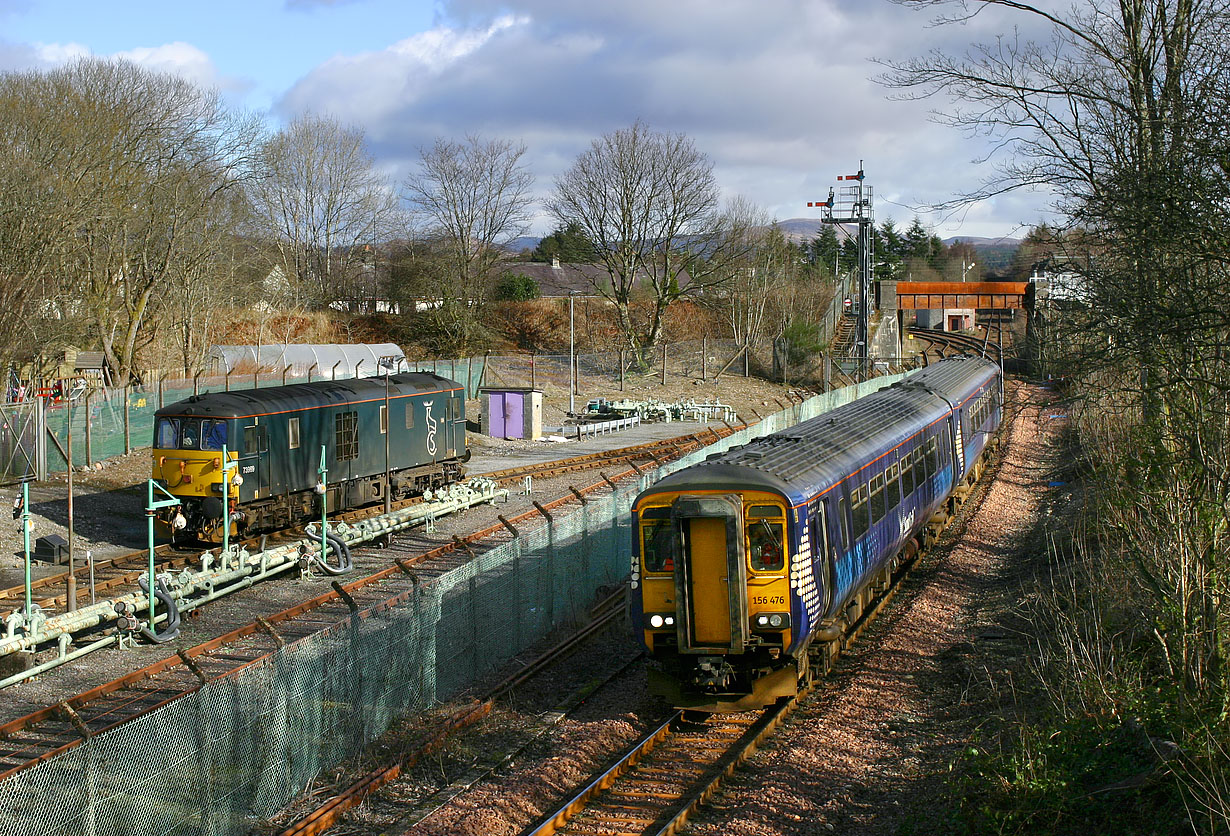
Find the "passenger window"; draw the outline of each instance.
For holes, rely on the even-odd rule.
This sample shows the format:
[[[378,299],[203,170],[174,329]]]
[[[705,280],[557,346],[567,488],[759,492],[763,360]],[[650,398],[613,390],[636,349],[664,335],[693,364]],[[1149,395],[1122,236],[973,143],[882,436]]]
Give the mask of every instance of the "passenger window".
[[[839,498],[838,507],[838,515],[840,528],[842,536],[842,550],[845,551],[849,549],[851,544],[850,529],[847,513],[847,501],[844,496]]]
[[[864,535],[869,527],[869,523],[867,499],[867,485],[860,485],[852,494],[852,507],[853,537],[855,542]]]
[[[897,506],[900,498],[898,477],[899,467],[897,464],[893,464],[886,471],[885,505],[888,510],[891,510]]]
[[[870,486],[871,500],[871,520],[872,524],[877,523],[884,518],[885,510],[884,481],[883,474],[877,473],[871,480]]]
[[[761,518],[749,523],[747,529],[748,549],[752,570],[760,572],[776,572],[785,568],[783,525],[778,521],[771,521]]]

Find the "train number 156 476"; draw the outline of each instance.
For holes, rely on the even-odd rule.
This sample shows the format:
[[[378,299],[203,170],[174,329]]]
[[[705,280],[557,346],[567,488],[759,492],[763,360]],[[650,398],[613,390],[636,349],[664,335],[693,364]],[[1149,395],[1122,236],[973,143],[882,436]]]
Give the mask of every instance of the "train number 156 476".
[[[750,596],[750,603],[758,605],[785,604],[785,596]]]

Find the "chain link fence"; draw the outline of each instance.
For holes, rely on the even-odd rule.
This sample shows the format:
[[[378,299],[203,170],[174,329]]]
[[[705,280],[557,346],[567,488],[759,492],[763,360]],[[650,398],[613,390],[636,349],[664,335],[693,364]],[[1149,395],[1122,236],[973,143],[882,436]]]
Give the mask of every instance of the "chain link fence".
[[[578,510],[522,535],[435,579],[417,585],[395,599],[363,610],[327,629],[284,646],[263,661],[211,682],[155,711],[85,740],[77,748],[21,771],[0,784],[0,836],[121,836],[158,834],[243,835],[309,787],[316,778],[380,737],[397,717],[460,695],[476,680],[562,626],[577,622],[600,589],[623,581],[629,570],[631,549],[629,510],[637,493],[654,482],[713,453],[806,420],[901,378],[896,374],[822,395],[788,408],[705,449],[643,475],[638,482],[592,499]]]

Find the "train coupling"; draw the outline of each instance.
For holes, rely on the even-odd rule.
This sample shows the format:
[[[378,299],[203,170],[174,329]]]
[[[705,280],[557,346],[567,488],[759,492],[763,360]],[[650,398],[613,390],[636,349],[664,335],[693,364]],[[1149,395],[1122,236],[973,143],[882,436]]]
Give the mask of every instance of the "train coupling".
[[[729,689],[735,678],[735,670],[722,656],[701,656],[697,661],[696,672],[692,680],[695,686],[708,691],[723,691]]]

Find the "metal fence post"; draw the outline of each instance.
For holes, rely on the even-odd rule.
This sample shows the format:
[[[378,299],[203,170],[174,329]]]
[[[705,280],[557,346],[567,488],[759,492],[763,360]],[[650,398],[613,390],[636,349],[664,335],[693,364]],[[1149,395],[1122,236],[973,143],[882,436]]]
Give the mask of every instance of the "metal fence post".
[[[92,418],[93,415],[91,405],[91,401],[93,394],[92,390],[87,390],[85,398],[86,411],[85,434],[85,446],[86,464],[91,467],[93,463],[92,450],[92,427],[93,423]]]
[[[124,446],[125,456],[131,452],[130,427],[130,416],[129,403],[130,387],[126,385],[124,388],[124,409],[123,414],[124,436]]]

